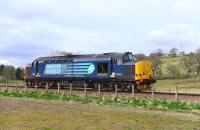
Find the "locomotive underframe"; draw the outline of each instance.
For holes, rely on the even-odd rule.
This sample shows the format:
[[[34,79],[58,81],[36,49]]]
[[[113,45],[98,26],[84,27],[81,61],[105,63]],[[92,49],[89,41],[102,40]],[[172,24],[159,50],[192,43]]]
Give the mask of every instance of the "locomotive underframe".
[[[134,85],[135,90],[137,90],[137,86],[135,82],[135,81],[122,80],[113,78],[107,79],[94,79],[76,78],[42,78],[37,78],[33,79],[26,79],[25,82],[27,86],[32,87],[36,86],[41,87],[45,87],[47,84],[50,87],[58,87],[58,83],[59,83],[61,87],[69,87],[69,83],[72,83],[73,85],[73,87],[78,87],[82,88],[84,87],[84,83],[86,83],[88,88],[97,89],[97,85],[100,84],[101,84],[102,89],[106,89],[110,90],[114,89],[116,84],[117,84],[119,89],[122,90],[127,91],[131,91],[132,89],[132,87],[130,86]]]

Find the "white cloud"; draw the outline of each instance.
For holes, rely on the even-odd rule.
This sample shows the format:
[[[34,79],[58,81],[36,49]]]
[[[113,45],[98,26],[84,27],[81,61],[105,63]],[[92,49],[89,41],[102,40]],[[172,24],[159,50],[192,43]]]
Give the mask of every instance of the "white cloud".
[[[160,47],[168,47],[174,44],[178,44],[179,41],[183,42],[185,45],[191,43],[199,43],[198,32],[200,25],[190,22],[189,18],[179,14],[182,7],[188,5],[181,4],[179,0],[122,0],[101,0],[97,1],[89,0],[20,0],[8,0],[4,1],[0,1],[0,59],[8,59],[10,63],[14,63],[16,65],[26,64],[38,56],[48,55],[57,50],[64,50],[68,52],[89,53],[98,53],[112,51],[122,52],[123,51],[133,51],[139,53],[149,53],[159,46]],[[190,11],[193,5],[187,7]],[[169,39],[173,42],[168,43]],[[163,45],[163,43],[170,44],[168,45]],[[198,20],[198,17],[193,18]]]
[[[198,0],[177,0],[177,2],[173,5],[172,10],[173,11],[178,13],[182,13],[186,15],[199,15],[200,11],[200,1]]]
[[[187,50],[185,51],[190,51],[196,48],[200,42],[200,32],[197,31],[196,27],[189,24],[169,24],[160,29],[154,30],[149,31],[147,38],[149,43],[153,44],[159,48],[163,47],[167,49],[169,49],[173,47],[178,47],[176,48]],[[181,46],[182,48],[179,47]]]
[[[11,63],[7,60],[0,59],[0,64],[2,64],[7,65]]]

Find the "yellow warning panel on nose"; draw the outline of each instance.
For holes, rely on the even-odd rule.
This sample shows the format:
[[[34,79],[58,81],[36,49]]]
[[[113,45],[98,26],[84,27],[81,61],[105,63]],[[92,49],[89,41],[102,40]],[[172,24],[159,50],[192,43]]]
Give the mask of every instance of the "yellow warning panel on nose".
[[[143,60],[145,61],[140,61],[135,63],[135,80],[139,80],[148,79],[152,78],[152,67],[151,63],[147,60]]]

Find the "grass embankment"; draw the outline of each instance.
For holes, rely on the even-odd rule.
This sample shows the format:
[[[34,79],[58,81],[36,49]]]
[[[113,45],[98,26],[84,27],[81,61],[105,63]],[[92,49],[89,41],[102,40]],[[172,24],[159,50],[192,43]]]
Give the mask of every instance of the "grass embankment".
[[[189,75],[188,76],[186,68],[181,64],[181,59],[185,57],[183,56],[179,56],[173,57],[169,56],[165,57],[167,56],[163,57],[160,58],[160,59],[162,62],[161,67],[162,75],[159,77],[157,78],[169,77],[171,77],[170,76],[167,69],[169,65],[176,65],[180,71],[181,73],[180,77],[175,77],[175,79],[158,80],[156,84],[155,85],[156,89],[162,91],[168,91],[173,92],[175,91],[175,87],[178,86],[179,88],[179,92],[188,93],[200,93],[200,77],[194,72]],[[184,79],[181,79],[182,78]]]
[[[154,100],[150,100],[146,98],[142,98],[130,97],[131,98],[123,97],[98,97],[86,96],[74,95],[76,94],[70,95],[66,95],[50,92],[39,93],[35,92],[28,92],[4,91],[0,91],[0,97],[8,97],[23,98],[42,99],[49,100],[53,100],[68,101],[66,102],[73,101],[78,102],[84,104],[89,104],[93,103],[97,104],[110,105],[123,106],[136,108],[155,109],[163,110],[178,111],[190,111],[196,109],[200,110],[200,104],[195,104],[184,102],[177,102],[173,101],[161,100],[156,99]]]
[[[22,99],[6,98],[0,97],[0,129],[4,130],[162,130],[193,130],[191,129],[198,130],[200,127],[200,116],[195,114],[187,113],[179,113],[163,111],[158,111],[138,109],[133,109],[124,107],[116,106],[110,106],[90,104],[91,105],[79,104],[71,102],[55,101],[36,100],[28,99]]]
[[[174,79],[172,78],[177,79],[192,78],[199,77],[195,71],[193,69],[193,73],[192,71],[188,76],[187,69],[183,64],[182,62],[181,64],[181,60],[185,57],[188,57],[186,56],[178,56],[174,57],[168,56],[163,56],[165,57],[160,57],[160,59],[162,62],[162,64],[160,66],[162,74],[161,73],[160,78],[158,77],[160,79],[168,79],[166,78]],[[173,76],[169,74],[168,69],[168,67],[171,65],[175,65],[178,69],[180,72],[180,76],[178,77],[173,77]]]
[[[158,80],[156,84],[154,84],[156,89],[157,90],[164,91],[168,91],[172,92],[172,91],[174,92],[176,88],[177,85],[179,89],[179,92],[188,93],[200,93],[200,79],[198,78],[194,79],[196,78],[189,78],[191,79],[186,79],[170,80]]]
[[[178,66],[179,69],[182,74],[187,74],[187,70],[186,72],[184,68],[181,64],[181,59],[185,56],[178,56],[174,57],[168,56],[164,56],[166,57],[161,57],[160,59],[162,62],[161,66],[162,74],[164,75],[168,75],[168,70],[167,69],[169,65],[174,65]]]

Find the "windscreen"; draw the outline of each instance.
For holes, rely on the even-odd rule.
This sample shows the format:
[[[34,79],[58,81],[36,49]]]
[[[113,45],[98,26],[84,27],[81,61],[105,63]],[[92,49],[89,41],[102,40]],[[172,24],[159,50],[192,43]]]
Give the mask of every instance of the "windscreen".
[[[124,63],[129,62],[133,62],[135,59],[133,55],[134,54],[129,53],[125,55],[124,54],[123,61]]]

